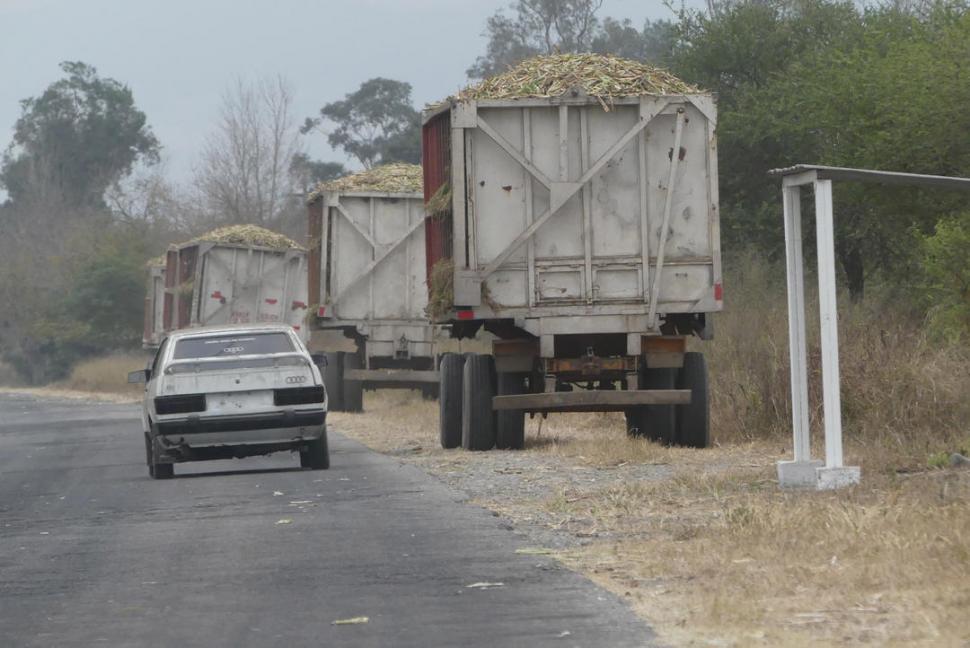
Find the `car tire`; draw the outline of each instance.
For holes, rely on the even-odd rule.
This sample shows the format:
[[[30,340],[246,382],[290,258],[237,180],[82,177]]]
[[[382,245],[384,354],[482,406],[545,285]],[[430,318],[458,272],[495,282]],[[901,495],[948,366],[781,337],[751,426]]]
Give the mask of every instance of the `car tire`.
[[[150,437],[146,432],[144,436],[146,455],[146,462],[148,469],[150,477],[154,477],[154,465],[152,455],[152,446]]]
[[[496,449],[520,450],[524,448],[525,430],[525,412],[521,410],[503,410],[494,412],[495,422]],[[518,373],[498,373],[496,383],[498,395],[516,395],[525,393],[525,380],[526,374]]]
[[[677,406],[677,430],[675,444],[695,448],[706,448],[710,446],[710,418],[707,362],[701,352],[687,352],[685,356],[683,366],[678,375],[677,388],[691,390],[691,403]]]
[[[442,355],[439,367],[439,424],[440,446],[445,449],[454,449],[461,445],[463,381],[463,368],[465,359],[462,354],[446,353]]]
[[[472,355],[466,358],[463,373],[462,424],[462,447],[467,450],[478,451],[491,450],[495,445],[496,438],[495,419],[492,400],[496,390],[496,375],[494,359],[491,355]]]
[[[364,367],[360,357],[357,353],[343,353],[342,373],[341,377],[343,385],[343,411],[352,412],[363,412],[363,382],[357,381],[348,381],[343,377],[347,369],[359,369]]]
[[[300,464],[302,468],[317,470],[328,469],[330,465],[329,453],[327,437],[327,433],[325,429],[323,433],[319,439],[309,442],[306,450],[300,452]]]
[[[343,411],[343,390],[341,353],[326,353],[327,363],[323,370],[323,377],[328,399],[328,411]]]

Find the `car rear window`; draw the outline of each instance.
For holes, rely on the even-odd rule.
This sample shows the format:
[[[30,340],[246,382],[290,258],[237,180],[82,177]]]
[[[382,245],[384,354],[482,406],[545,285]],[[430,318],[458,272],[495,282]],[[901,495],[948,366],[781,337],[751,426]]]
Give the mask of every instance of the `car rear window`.
[[[186,359],[228,357],[265,354],[282,353],[294,351],[294,347],[289,336],[281,332],[238,335],[222,335],[218,336],[189,338],[178,340],[175,347],[173,359],[177,360]]]

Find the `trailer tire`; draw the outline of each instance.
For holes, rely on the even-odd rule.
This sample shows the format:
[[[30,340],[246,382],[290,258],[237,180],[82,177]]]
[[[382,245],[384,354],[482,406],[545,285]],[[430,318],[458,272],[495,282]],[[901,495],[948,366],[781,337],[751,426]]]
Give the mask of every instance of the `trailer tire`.
[[[669,444],[673,444],[676,433],[676,411],[673,405],[643,405],[626,411],[627,432],[629,436],[634,437],[644,438]],[[638,380],[639,389],[673,389],[676,382],[677,370],[661,368],[641,368]]]
[[[352,412],[359,412],[363,411],[363,383],[359,381],[348,381],[343,379],[343,411]],[[347,369],[360,369],[363,365],[359,354],[355,353],[344,353],[341,374],[342,380]]]
[[[300,467],[315,470],[329,469],[330,463],[326,429],[319,439],[309,442],[306,450],[300,452]]]
[[[327,363],[323,370],[323,377],[328,399],[328,411],[343,411],[343,405],[342,353],[326,353]]]
[[[446,353],[442,356],[439,368],[439,421],[440,443],[442,448],[447,449],[457,448],[461,445],[463,382],[463,368],[465,360],[464,355],[452,353]]]
[[[691,389],[691,403],[678,406],[676,444],[696,448],[706,448],[710,446],[710,417],[707,362],[701,352],[687,352],[685,356],[683,366],[678,375],[677,389]]]
[[[495,445],[495,418],[492,406],[492,399],[495,393],[496,376],[494,358],[490,355],[471,355],[466,358],[463,374],[462,423],[462,447],[467,450],[478,451],[491,450]]]
[[[525,430],[525,412],[521,410],[502,410],[494,412],[495,420],[496,449],[520,450],[524,448]],[[498,395],[515,395],[525,393],[525,382],[526,374],[518,373],[498,373],[496,383]]]

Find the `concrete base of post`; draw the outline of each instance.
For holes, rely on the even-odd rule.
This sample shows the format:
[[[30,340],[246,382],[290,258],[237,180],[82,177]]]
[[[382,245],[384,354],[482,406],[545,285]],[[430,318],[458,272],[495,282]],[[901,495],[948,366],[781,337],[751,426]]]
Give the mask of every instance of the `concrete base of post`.
[[[777,464],[779,484],[783,488],[795,488],[815,490],[827,490],[836,489],[860,483],[861,472],[859,467],[848,467],[826,468],[822,460],[810,460],[808,461],[781,461]]]
[[[820,460],[811,460],[807,461],[780,461],[777,463],[778,477],[780,486],[784,488],[816,488],[818,480],[817,471],[824,466],[824,462]]]
[[[860,483],[861,475],[860,467],[854,466],[844,466],[846,467],[828,468],[821,468],[817,470],[818,477],[817,490],[826,490],[837,489],[858,484]]]

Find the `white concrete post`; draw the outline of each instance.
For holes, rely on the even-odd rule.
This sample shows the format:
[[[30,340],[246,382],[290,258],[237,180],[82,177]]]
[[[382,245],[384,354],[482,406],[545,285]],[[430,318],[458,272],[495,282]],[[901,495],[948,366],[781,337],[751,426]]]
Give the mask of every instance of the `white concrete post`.
[[[783,195],[787,274],[794,460],[778,462],[779,485],[822,489],[840,487],[860,482],[860,468],[843,466],[836,293],[832,185],[831,180],[818,178],[815,172],[786,178],[783,184]],[[800,186],[810,183],[814,185],[815,199],[818,272],[826,462],[823,468],[822,462],[811,458],[808,404],[807,349],[805,336],[804,289],[800,203]]]
[[[805,330],[804,281],[802,250],[800,187],[796,185],[783,188],[784,219],[786,248],[791,383],[794,452],[794,461],[799,462],[811,460],[810,445],[806,334]]]
[[[825,431],[826,468],[842,467],[842,435],[838,346],[838,322],[835,271],[832,180],[815,180],[815,200],[819,295],[819,312],[821,332],[821,350]]]

